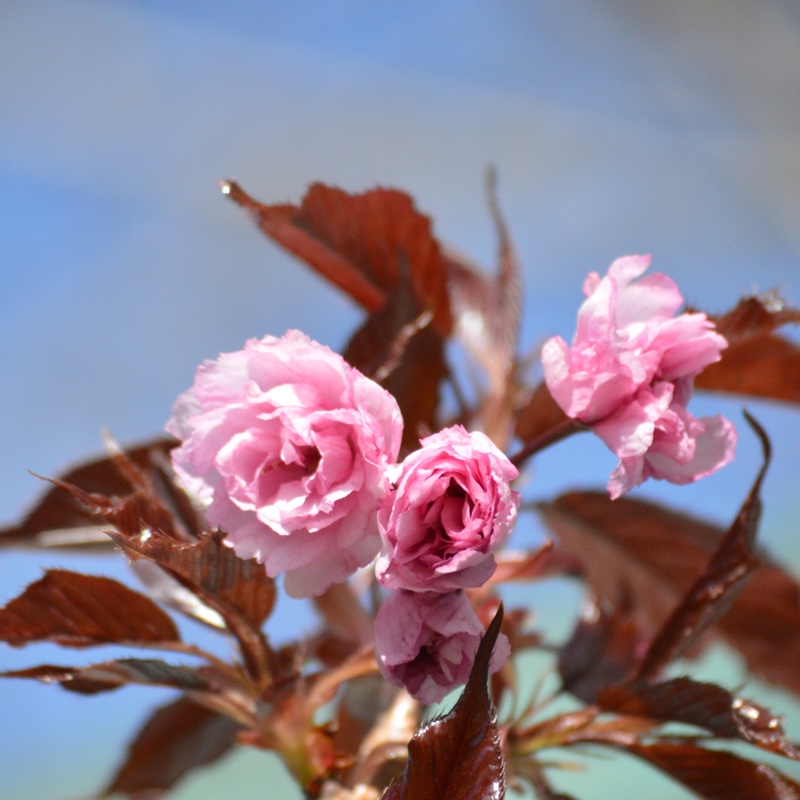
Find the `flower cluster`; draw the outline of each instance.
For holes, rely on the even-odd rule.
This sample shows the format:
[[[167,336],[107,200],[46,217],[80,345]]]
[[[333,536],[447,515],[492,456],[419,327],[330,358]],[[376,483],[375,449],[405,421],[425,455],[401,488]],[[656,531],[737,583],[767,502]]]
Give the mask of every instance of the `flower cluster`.
[[[378,616],[378,631],[404,630],[403,637],[377,634],[378,662],[391,682],[406,686],[422,702],[434,702],[467,679],[484,629],[461,588],[481,586],[495,569],[491,553],[507,538],[515,521],[518,497],[508,483],[518,472],[484,435],[454,427],[422,441],[422,448],[397,465],[403,420],[394,397],[345,362],[342,357],[295,330],[283,336],[248,341],[244,349],[204,363],[196,373],[194,385],[177,399],[167,430],[183,442],[172,454],[174,469],[185,485],[205,504],[208,522],[225,530],[226,540],[242,558],[257,558],[272,578],[283,574],[286,593],[297,598],[318,595],[373,561],[380,551],[377,577],[386,587],[402,590],[387,600]],[[508,643],[503,636],[496,649],[493,667],[498,668],[508,656]]]
[[[719,415],[697,419],[686,410],[697,374],[719,358],[727,343],[703,313],[684,313],[674,316],[684,301],[672,279],[657,273],[636,281],[649,268],[650,256],[627,256],[613,262],[604,278],[591,272],[583,285],[586,299],[579,310],[576,333],[571,347],[560,337],[551,338],[543,347],[542,360],[547,388],[567,415],[588,425],[621,460],[607,484],[612,499],[618,497],[651,477],[685,485],[712,473],[732,460],[737,437],[733,424]]]
[[[178,398],[166,429],[183,442],[173,453],[173,465],[185,485],[206,505],[207,521],[225,531],[226,540],[241,557],[258,559],[272,578],[283,574],[287,593],[298,598],[317,595],[374,561],[376,579],[388,592],[376,616],[375,654],[384,676],[425,703],[436,702],[467,679],[484,629],[464,591],[483,586],[495,570],[494,552],[506,541],[515,523],[521,496],[510,487],[518,470],[487,436],[455,425],[423,439],[418,449],[397,464],[403,423],[395,398],[332,351],[294,330],[283,336],[248,341],[244,349],[202,364],[190,389]],[[651,476],[685,484],[715,471],[732,459],[737,433],[723,417],[697,419],[686,410],[697,374],[718,359],[727,343],[703,313],[677,313],[683,300],[672,280],[658,273],[637,281],[649,266],[649,257],[633,256],[615,260],[605,277],[589,274],[572,347],[556,336],[542,350],[548,389],[567,415],[592,428],[621,460],[607,487],[614,499]],[[490,666],[499,670],[509,655],[509,640],[500,635]]]

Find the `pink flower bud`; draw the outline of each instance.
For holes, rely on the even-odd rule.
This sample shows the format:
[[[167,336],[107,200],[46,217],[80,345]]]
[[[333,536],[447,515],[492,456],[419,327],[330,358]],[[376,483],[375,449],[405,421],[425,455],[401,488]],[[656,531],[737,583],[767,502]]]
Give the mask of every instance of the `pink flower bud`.
[[[381,670],[388,681],[397,686],[405,687],[412,696],[426,704],[439,702],[451,691],[467,682],[480,641],[485,631],[464,592],[434,593],[409,592],[400,590],[389,594],[377,613],[375,623],[375,639],[376,657]],[[507,637],[501,633],[496,643],[490,663],[490,672],[495,672],[502,667],[510,654],[510,647]]]
[[[315,595],[372,561],[380,546],[376,520],[378,506],[390,487],[385,469],[397,458],[403,422],[394,397],[346,363],[342,357],[295,330],[283,336],[249,340],[242,351],[222,354],[216,361],[207,361],[198,369],[193,387],[178,398],[166,429],[184,443],[172,453],[174,468],[187,487],[206,503],[208,522],[226,531],[226,540],[242,558],[257,557],[271,577],[285,573],[285,591],[296,598]]]

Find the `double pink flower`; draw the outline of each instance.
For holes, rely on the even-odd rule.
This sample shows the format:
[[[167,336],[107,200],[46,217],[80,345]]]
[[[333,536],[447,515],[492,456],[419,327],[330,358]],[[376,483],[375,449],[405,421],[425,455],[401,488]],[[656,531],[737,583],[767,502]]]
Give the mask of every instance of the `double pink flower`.
[[[381,502],[390,489],[387,467],[397,460],[402,431],[402,417],[393,396],[345,362],[341,356],[294,330],[283,336],[249,340],[244,349],[205,363],[198,369],[193,387],[178,398],[166,429],[184,443],[172,453],[173,466],[183,481],[207,506],[207,521],[225,530],[227,540],[241,557],[258,559],[272,578],[284,573],[286,593],[296,597],[316,596],[373,560],[380,546],[376,517]]]
[[[737,435],[732,423],[720,416],[696,418],[685,409],[693,390],[693,380],[706,366],[719,360],[727,343],[703,313],[685,313],[674,316],[684,301],[674,282],[665,275],[654,274],[636,281],[649,266],[650,256],[625,256],[612,263],[605,278],[591,272],[584,284],[585,300],[578,313],[577,330],[571,347],[558,336],[545,343],[542,355],[545,378],[550,392],[567,415],[589,425],[621,460],[607,487],[614,499],[652,476],[682,485],[713,473],[733,459]]]
[[[515,523],[520,497],[509,485],[519,472],[498,448],[483,433],[466,431],[462,426],[454,426],[421,440],[420,449],[410,454],[392,475],[393,489],[382,504],[378,520],[383,546],[375,567],[378,579],[386,588],[441,592],[480,587],[494,573],[495,563],[492,553],[505,542]]]

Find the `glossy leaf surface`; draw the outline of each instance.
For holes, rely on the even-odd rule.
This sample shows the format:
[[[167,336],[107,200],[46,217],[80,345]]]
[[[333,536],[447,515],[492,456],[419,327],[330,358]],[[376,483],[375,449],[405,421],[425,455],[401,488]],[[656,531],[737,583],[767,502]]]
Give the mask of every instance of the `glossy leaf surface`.
[[[764,463],[747,497],[729,530],[720,542],[704,570],[697,578],[656,635],[643,659],[638,671],[640,677],[654,677],[670,662],[686,652],[715,623],[725,615],[759,563],[755,550],[756,537],[761,513],[760,491],[771,457],[771,446],[766,434],[754,419],[747,414],[747,419],[759,436],[763,447]]]
[[[791,800],[800,800],[800,786],[770,767],[740,758],[730,753],[707,749],[688,743],[659,742],[652,744],[630,744],[623,749],[665,772],[703,798],[710,800]]]
[[[544,520],[578,561],[590,587],[609,608],[629,608],[635,622],[646,636],[654,636],[704,569],[725,534],[721,528],[662,506],[626,497],[612,502],[603,492],[571,492],[540,506]],[[744,656],[751,672],[800,694],[800,589],[795,579],[779,567],[764,559],[713,631]]]
[[[87,575],[61,570],[48,570],[42,578],[28,586],[26,590],[0,610],[0,640],[17,647],[33,642],[48,641],[67,646],[79,647],[107,643],[151,643],[179,641],[179,634],[171,618],[146,597],[111,579]]]
[[[663,722],[679,722],[700,727],[721,738],[743,740],[763,749],[797,760],[800,753],[788,739],[778,717],[758,705],[733,695],[721,687],[711,683],[699,682],[687,677],[681,677],[653,684],[642,680],[628,685],[610,687],[599,693],[598,706],[604,711],[627,715],[646,717]]]
[[[206,690],[209,684],[199,671],[186,666],[170,664],[159,659],[135,659],[129,658],[95,664],[84,667],[67,667],[44,665],[33,668],[0,673],[2,677],[35,679],[47,684],[57,683],[67,690],[84,694],[92,694],[115,689],[127,684],[162,686],[187,690]]]
[[[503,615],[501,607],[483,638],[477,654],[468,683],[452,711],[417,730],[409,743],[409,760],[403,777],[384,793],[384,800],[493,800],[505,797],[504,762],[496,722],[496,715],[488,690],[488,669],[493,648],[500,630]]]
[[[404,422],[402,446],[404,453],[416,449],[421,437],[438,428],[437,417],[440,383],[447,373],[444,355],[444,338],[431,324],[431,315],[414,296],[404,270],[401,274],[398,287],[391,291],[385,304],[378,310],[371,313],[350,340],[344,352],[345,360],[378,382],[394,396],[400,408]]]

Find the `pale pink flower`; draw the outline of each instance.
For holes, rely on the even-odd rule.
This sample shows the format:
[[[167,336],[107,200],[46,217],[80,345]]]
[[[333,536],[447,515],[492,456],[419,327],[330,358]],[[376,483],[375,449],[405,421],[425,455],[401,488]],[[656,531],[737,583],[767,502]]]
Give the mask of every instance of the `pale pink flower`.
[[[614,261],[603,279],[591,272],[584,284],[586,299],[579,310],[576,333],[571,347],[560,337],[551,338],[543,348],[542,359],[546,383],[552,395],[568,416],[589,424],[601,420],[632,399],[638,390],[656,380],[674,380],[694,377],[710,364],[718,360],[727,343],[703,313],[674,315],[684,301],[672,279],[657,273],[637,280],[649,266],[650,256],[627,256]]]
[[[587,298],[578,312],[578,322],[572,348],[557,336],[544,345],[542,359],[546,383],[556,401],[568,416],[588,424],[621,460],[607,487],[613,499],[652,476],[680,484],[692,482],[719,469],[733,458],[737,436],[732,424],[720,416],[696,419],[686,409],[693,387],[693,379],[707,366],[719,360],[728,342],[714,330],[714,324],[702,313],[675,314],[684,301],[672,279],[657,273],[636,281],[649,266],[650,256],[628,256],[614,261],[604,278],[592,272],[583,284]]]
[[[519,472],[501,451],[481,432],[467,432],[462,426],[453,426],[422,440],[420,449],[410,454],[393,474],[394,489],[384,500],[378,516],[382,547],[376,566],[377,579],[387,588],[442,592],[480,586],[494,573],[495,563],[492,553],[507,539],[515,523],[520,497],[509,485]]]
[[[640,390],[632,401],[604,420],[594,425],[592,429],[621,460],[612,474],[607,487],[611,498],[615,499],[649,478],[663,479],[675,484],[688,484],[715,472],[733,459],[737,440],[737,433],[732,423],[721,416],[696,418],[687,411],[684,404],[691,392],[691,383],[685,379],[676,383],[660,382]]]
[[[205,502],[208,522],[225,530],[226,540],[242,558],[256,557],[273,577],[284,574],[286,592],[298,598],[318,594],[372,560],[381,546],[376,523],[377,509],[389,488],[386,467],[397,459],[403,422],[394,397],[345,362],[341,356],[294,330],[283,336],[249,340],[242,351],[222,354],[216,361],[206,361],[197,371],[193,387],[177,399],[167,429],[184,443],[172,453],[174,468],[186,486]]]
[[[381,670],[390,683],[407,689],[411,695],[425,704],[439,702],[451,691],[467,682],[484,629],[464,592],[432,593],[410,592],[401,590],[389,594],[379,609],[375,621],[375,641],[376,657]],[[506,636],[501,634],[496,642],[490,663],[490,672],[497,672],[510,656],[510,645]]]

